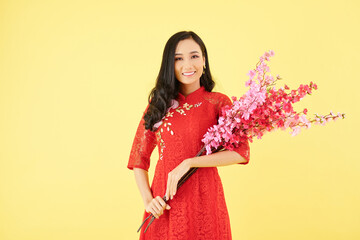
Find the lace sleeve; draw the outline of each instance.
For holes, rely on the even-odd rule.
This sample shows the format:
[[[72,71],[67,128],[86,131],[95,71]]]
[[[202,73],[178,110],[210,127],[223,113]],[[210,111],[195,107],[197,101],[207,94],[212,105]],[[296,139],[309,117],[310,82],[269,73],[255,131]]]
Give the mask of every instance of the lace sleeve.
[[[156,137],[154,132],[145,129],[145,125],[144,124],[145,122],[143,118],[149,106],[148,105],[141,119],[136,132],[131,150],[129,159],[127,167],[131,170],[136,167],[137,168],[141,168],[147,171],[149,171],[148,170],[150,166],[150,156],[156,145]]]
[[[239,144],[240,145],[232,150],[235,151],[241,155],[241,156],[247,160],[246,162],[242,162],[238,164],[244,164],[244,165],[249,163],[250,155],[249,141],[247,140],[246,142]],[[232,104],[232,103],[229,97],[223,94],[222,95],[218,104],[218,117],[221,113],[221,108],[227,105],[231,106]]]

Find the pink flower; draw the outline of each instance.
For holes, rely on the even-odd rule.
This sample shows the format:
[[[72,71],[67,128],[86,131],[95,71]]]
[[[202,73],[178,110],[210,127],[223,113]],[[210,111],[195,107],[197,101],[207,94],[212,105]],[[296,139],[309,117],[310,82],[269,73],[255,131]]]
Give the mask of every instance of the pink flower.
[[[177,100],[173,99],[172,99],[170,108],[167,110],[171,109],[175,109],[179,106],[179,102]]]
[[[286,130],[288,128],[292,129],[291,135],[295,136],[300,133],[302,127],[311,128],[311,123],[325,125],[325,123],[341,117],[345,119],[345,114],[335,114],[331,112],[330,116],[317,115],[313,120],[307,119],[306,115],[308,111],[306,107],[302,112],[296,112],[293,107],[293,104],[301,100],[314,89],[318,87],[312,82],[308,85],[304,84],[300,84],[299,88],[292,90],[285,84],[283,88],[275,89],[275,82],[281,79],[279,75],[276,75],[276,79],[268,73],[270,69],[266,63],[275,53],[271,50],[262,55],[254,70],[250,70],[248,74],[250,78],[245,85],[250,88],[246,93],[237,100],[232,96],[233,101],[232,106],[226,106],[221,109],[218,124],[210,128],[202,140],[205,143],[207,154],[210,154],[212,149],[222,146],[230,150],[237,146],[241,142],[246,140],[253,142],[253,137],[260,139],[266,132],[270,132],[276,129]],[[286,93],[285,90],[290,90],[290,93]]]
[[[158,122],[153,125],[153,128],[156,129],[163,123],[162,120]]]
[[[290,112],[292,109],[292,107],[290,103],[285,103],[283,108],[285,112]]]
[[[249,79],[249,80],[245,82],[245,86],[247,87],[251,85],[253,83],[252,79]]]
[[[210,145],[206,145],[206,153],[207,155],[211,153],[211,146]]]
[[[178,101],[174,99],[172,99],[171,104],[171,105],[167,110],[168,113],[170,109],[176,109],[179,105]],[[164,122],[162,121],[164,118],[163,116],[163,119],[158,122],[154,124],[153,128],[156,129],[161,126],[161,124]]]
[[[256,74],[256,73],[254,70],[250,70],[248,74],[250,76],[250,80],[252,80]]]
[[[291,132],[292,136],[295,136],[299,134],[301,129],[301,127],[297,126],[294,128],[293,127],[293,131],[292,134]]]

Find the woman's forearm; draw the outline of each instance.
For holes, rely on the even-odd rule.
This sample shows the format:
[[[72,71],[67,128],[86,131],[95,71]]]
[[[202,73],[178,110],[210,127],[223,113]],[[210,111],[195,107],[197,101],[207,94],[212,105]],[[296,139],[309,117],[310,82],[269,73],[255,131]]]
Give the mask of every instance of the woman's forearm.
[[[230,165],[243,162],[247,162],[248,161],[244,158],[238,153],[234,151],[225,150],[223,151],[214,153],[209,155],[205,155],[197,157],[187,159],[188,163],[191,167],[213,167]]]
[[[133,169],[135,176],[136,182],[143,200],[145,207],[153,198],[153,196],[151,192],[149,182],[148,173],[146,170],[139,168],[135,168]]]

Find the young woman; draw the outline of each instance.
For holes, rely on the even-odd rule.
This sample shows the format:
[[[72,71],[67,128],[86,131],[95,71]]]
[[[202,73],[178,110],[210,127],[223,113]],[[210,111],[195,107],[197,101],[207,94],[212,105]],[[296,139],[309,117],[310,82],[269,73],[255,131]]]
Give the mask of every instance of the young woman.
[[[249,160],[249,146],[248,142],[231,151],[226,150],[208,155],[194,157],[203,146],[201,140],[208,128],[217,123],[220,111],[223,106],[231,104],[231,100],[224,94],[212,91],[214,84],[210,71],[207,51],[203,42],[198,35],[191,31],[183,31],[175,34],[167,41],[163,54],[162,62],[155,86],[149,96],[149,103],[138,126],[127,167],[134,170],[135,178],[143,200],[145,209],[143,220],[152,213],[156,218],[144,234],[144,230],[147,224],[141,230],[140,239],[179,239],[183,240],[196,239],[211,239],[222,240],[231,239],[230,222],[221,181],[216,167],[235,164],[247,164]],[[150,162],[150,156],[156,145],[159,151],[159,158],[156,165],[153,181],[150,188],[149,184],[148,173]],[[177,190],[177,184],[180,178],[192,167],[199,167],[197,171]],[[166,193],[167,204],[162,198]]]

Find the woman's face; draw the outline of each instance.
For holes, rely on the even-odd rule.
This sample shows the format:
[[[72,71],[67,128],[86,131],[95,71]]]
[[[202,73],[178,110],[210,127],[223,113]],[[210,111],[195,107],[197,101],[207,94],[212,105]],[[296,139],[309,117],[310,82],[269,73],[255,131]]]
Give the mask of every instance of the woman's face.
[[[194,40],[190,38],[191,39],[186,39],[179,41],[175,51],[175,75],[177,79],[184,87],[188,87],[192,88],[197,86],[200,87],[200,78],[203,71],[203,67],[205,63],[205,58],[202,54],[201,48]]]

